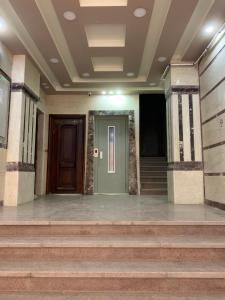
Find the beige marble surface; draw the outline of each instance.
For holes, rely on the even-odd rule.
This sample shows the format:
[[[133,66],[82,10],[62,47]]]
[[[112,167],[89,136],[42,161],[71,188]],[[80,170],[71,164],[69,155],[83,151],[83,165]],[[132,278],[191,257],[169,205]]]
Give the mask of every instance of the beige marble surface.
[[[168,202],[165,196],[152,196],[106,195],[80,196],[82,195],[50,195],[40,198],[32,202],[21,205],[18,207],[0,207],[0,222],[5,224],[21,222],[27,224],[38,221],[44,224],[63,222],[67,223],[74,222],[83,222],[91,224],[108,224],[127,223],[140,224],[148,222],[151,224],[159,222],[167,224],[176,223],[186,223],[193,222],[198,224],[202,222],[221,222],[225,221],[225,212],[218,209],[203,205],[175,205]]]

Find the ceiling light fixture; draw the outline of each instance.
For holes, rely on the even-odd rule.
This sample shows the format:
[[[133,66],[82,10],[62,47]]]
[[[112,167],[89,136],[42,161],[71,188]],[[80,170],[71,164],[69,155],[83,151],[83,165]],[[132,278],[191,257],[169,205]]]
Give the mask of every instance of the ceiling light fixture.
[[[146,9],[142,8],[138,8],[136,9],[135,9],[133,13],[135,17],[140,18],[145,16],[146,14]]]
[[[90,77],[90,74],[88,73],[83,73],[82,76],[85,77]]]
[[[109,91],[109,95],[113,95],[115,93],[113,91]]]
[[[206,33],[209,34],[213,33],[215,29],[214,26],[210,25],[206,27],[205,30]]]
[[[134,73],[130,72],[129,71],[126,75],[129,77],[133,77],[134,75]]]
[[[72,21],[76,19],[76,14],[74,12],[70,11],[65,11],[63,14],[64,18],[69,21]]]
[[[148,84],[153,87],[154,86],[156,86],[156,83],[152,82]]]
[[[159,57],[158,60],[160,62],[164,62],[168,59],[165,57]]]
[[[49,86],[44,86],[45,89],[49,89]]]
[[[5,31],[7,26],[5,21],[1,16],[0,19],[0,32],[4,32]]]
[[[102,95],[106,95],[106,91],[102,91]]]
[[[62,85],[65,87],[70,87],[70,84],[66,83]]]
[[[56,58],[52,58],[51,57],[50,62],[55,64],[59,63],[59,60]]]
[[[117,95],[121,95],[122,93],[122,91],[121,90],[117,90],[116,93]]]

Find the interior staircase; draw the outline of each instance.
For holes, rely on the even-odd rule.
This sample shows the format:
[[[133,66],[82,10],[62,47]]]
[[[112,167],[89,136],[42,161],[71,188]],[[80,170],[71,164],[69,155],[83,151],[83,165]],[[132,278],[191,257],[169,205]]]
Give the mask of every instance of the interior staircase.
[[[154,300],[216,300],[225,299],[225,222],[156,221],[146,222],[110,222],[34,221],[24,222],[1,222],[0,227],[0,299],[7,300],[27,300],[68,299],[93,300],[125,299],[134,300]]]
[[[140,166],[141,188],[141,194],[144,195],[167,195],[167,162],[165,157],[141,157],[140,160]]]

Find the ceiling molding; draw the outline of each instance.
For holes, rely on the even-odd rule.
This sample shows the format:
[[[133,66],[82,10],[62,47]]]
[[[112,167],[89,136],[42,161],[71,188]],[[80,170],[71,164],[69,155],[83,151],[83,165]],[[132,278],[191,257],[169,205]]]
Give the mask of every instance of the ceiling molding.
[[[155,0],[152,14],[146,39],[145,46],[142,59],[139,75],[148,78],[155,55],[160,39],[163,30],[172,1],[173,0]]]
[[[45,23],[59,53],[68,73],[72,82],[76,82],[79,81],[79,76],[75,65],[66,40],[60,24],[51,0],[45,1],[47,0],[35,0],[35,2]]]
[[[1,0],[0,12],[2,16],[13,30],[16,35],[18,38],[22,43],[28,52],[34,60],[38,67],[48,79],[51,84],[55,88],[59,87],[60,85],[54,74],[49,67],[47,63],[33,40],[24,26],[20,19],[15,12],[9,1],[5,0]]]
[[[189,48],[191,46],[192,42],[200,30],[202,26],[202,25],[215,2],[215,0],[199,0],[199,1],[193,14],[189,21],[187,26],[178,44],[173,57],[172,60],[174,61],[178,61],[182,60],[185,54]]]

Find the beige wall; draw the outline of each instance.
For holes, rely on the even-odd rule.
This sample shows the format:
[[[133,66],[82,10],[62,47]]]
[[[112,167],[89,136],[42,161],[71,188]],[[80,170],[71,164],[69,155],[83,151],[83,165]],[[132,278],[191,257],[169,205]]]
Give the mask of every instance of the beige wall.
[[[13,57],[9,50],[0,42],[0,68],[10,77],[11,77],[12,65]],[[3,201],[4,195],[5,180],[6,162],[7,150],[2,148],[0,148],[0,201]]]
[[[116,95],[118,96],[94,95],[89,97],[88,95],[52,95],[46,97],[46,107],[49,114],[86,114],[86,120],[87,122],[88,110],[135,110],[135,117],[136,139],[137,158],[138,174],[138,183],[139,181],[139,95]],[[88,126],[86,126],[86,134],[87,132]],[[47,131],[47,125],[46,128]]]
[[[225,203],[225,126],[225,101],[225,47],[225,36],[209,53],[201,62],[199,67],[200,75],[201,105],[202,123],[203,149],[205,180],[205,199],[222,203]]]

